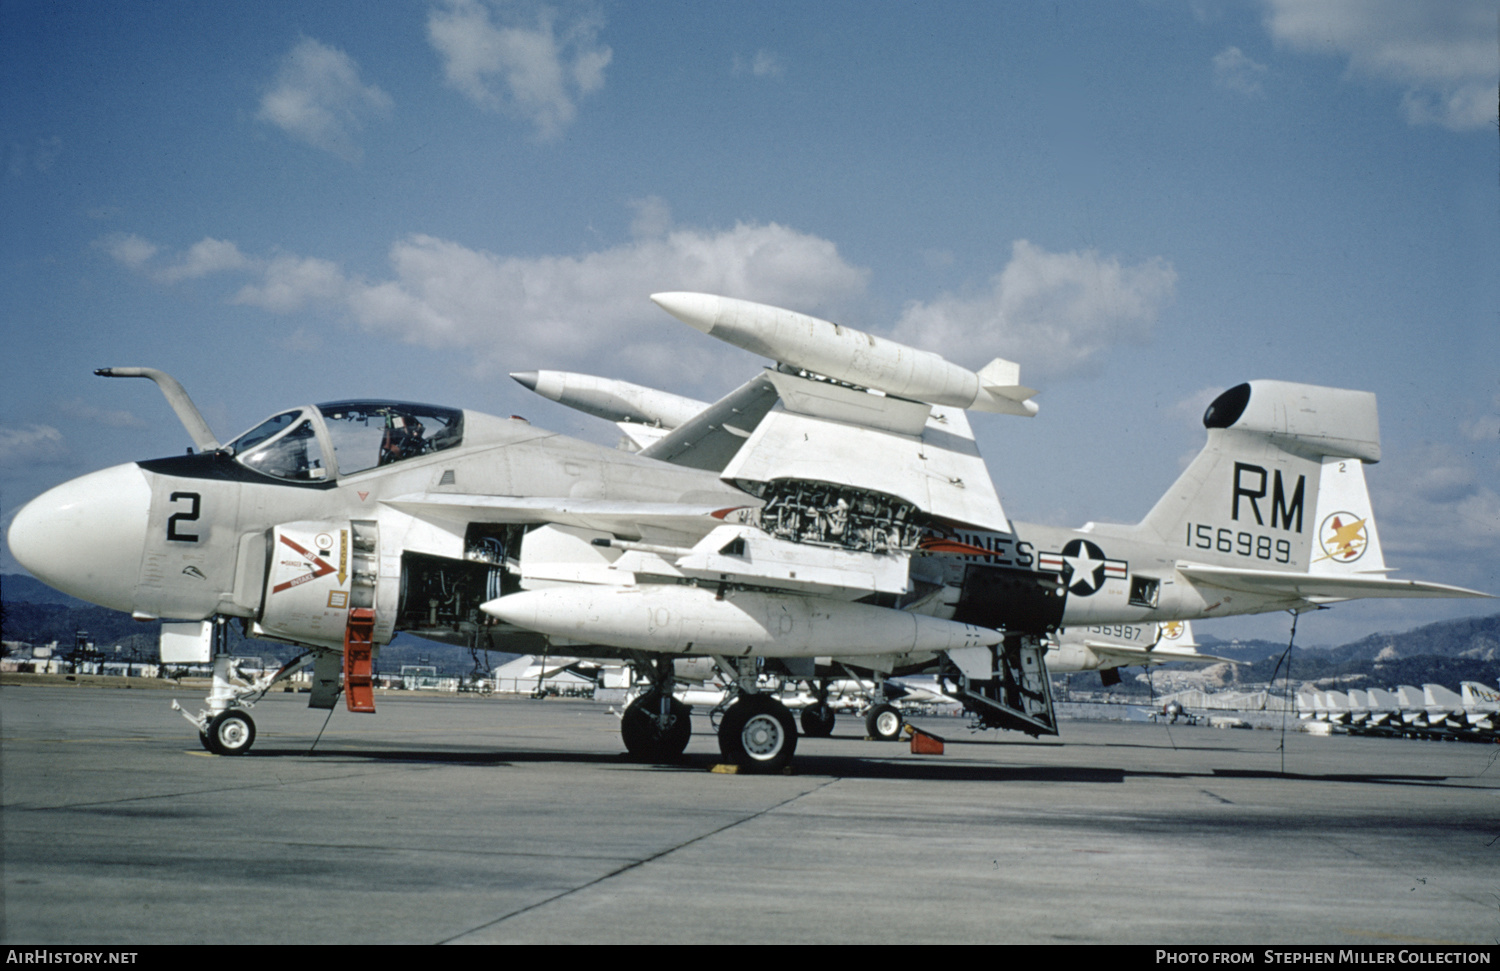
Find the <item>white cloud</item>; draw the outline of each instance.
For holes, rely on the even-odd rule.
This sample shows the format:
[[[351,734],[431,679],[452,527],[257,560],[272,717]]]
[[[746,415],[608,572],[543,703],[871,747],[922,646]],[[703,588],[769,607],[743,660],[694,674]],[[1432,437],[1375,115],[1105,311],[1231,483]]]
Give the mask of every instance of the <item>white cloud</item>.
[[[302,258],[283,254],[266,261],[256,261],[253,265],[261,275],[260,282],[244,285],[233,299],[234,303],[256,306],[278,313],[289,313],[314,303],[338,300],[347,293],[348,283],[341,269],[330,261],[314,258]]]
[[[605,71],[612,58],[612,49],[597,42],[603,19],[593,16],[580,16],[559,27],[557,11],[545,6],[535,9],[523,24],[521,16],[476,0],[448,0],[429,9],[428,39],[439,55],[448,84],[482,107],[525,117],[535,125],[540,139],[552,140],[576,118],[578,100],[602,88]],[[504,17],[508,22],[496,23],[491,13]]]
[[[1500,395],[1495,395],[1490,403],[1490,409],[1485,413],[1473,419],[1462,423],[1460,427],[1464,437],[1470,441],[1494,444],[1500,443]]]
[[[1397,577],[1414,577],[1490,589],[1494,582],[1494,551],[1500,543],[1500,495],[1469,457],[1446,443],[1429,443],[1390,454],[1367,473],[1382,544],[1388,564],[1398,569]]]
[[[662,290],[695,290],[750,298],[816,312],[837,306],[863,292],[867,273],[844,262],[831,242],[777,225],[740,224],[720,232],[679,229],[582,256],[527,258],[502,257],[422,234],[397,242],[390,251],[394,280],[355,287],[347,305],[359,325],[421,345],[473,347],[478,367],[515,367],[518,360],[541,361],[552,367],[581,362],[605,349],[636,348],[660,338],[673,345],[680,334],[646,297]]]
[[[277,126],[293,138],[352,161],[362,155],[355,138],[368,121],[389,117],[393,104],[389,96],[377,86],[364,84],[360,79],[358,66],[345,52],[303,37],[283,59],[276,78],[261,100],[257,119]]]
[[[738,77],[747,74],[760,78],[781,78],[785,72],[785,64],[781,56],[771,51],[760,49],[753,57],[748,58],[740,54],[735,54],[732,61],[732,73]]]
[[[1248,96],[1258,96],[1263,94],[1262,82],[1268,71],[1266,66],[1258,63],[1246,55],[1238,47],[1230,46],[1213,58],[1214,80],[1216,86]]]
[[[1402,110],[1408,122],[1414,125],[1438,125],[1454,130],[1481,128],[1496,121],[1496,92],[1493,84],[1477,83],[1439,91],[1416,89],[1408,90],[1402,97]]]
[[[234,243],[210,238],[205,238],[192,246],[173,263],[153,275],[162,282],[173,283],[186,279],[195,279],[215,273],[246,268],[251,262],[242,254]]]
[[[140,269],[155,256],[159,249],[156,245],[135,234],[115,233],[97,240],[95,245],[104,250],[119,263],[133,269]]]
[[[0,467],[6,467],[58,462],[67,458],[67,450],[63,442],[63,436],[55,427],[32,423],[24,426],[14,427],[0,427]]]
[[[89,404],[80,397],[57,402],[56,408],[59,414],[77,420],[117,428],[143,428],[148,427],[147,423],[128,410],[105,410]]]
[[[672,227],[672,218],[669,206],[664,200],[656,196],[651,196],[631,201],[628,205],[636,212],[630,227],[632,237],[638,239],[654,239],[663,237]]]
[[[997,354],[1022,364],[1024,374],[1054,377],[1085,370],[1102,350],[1120,343],[1144,343],[1149,337],[1155,320],[1175,294],[1176,271],[1160,257],[1127,267],[1092,250],[1052,254],[1024,240],[1017,240],[1007,267],[991,279],[989,289],[975,296],[944,295],[929,303],[910,302],[891,336],[978,368]]]
[[[336,262],[284,253],[270,258],[208,259],[214,248],[198,244],[168,265],[213,267],[204,271],[249,275],[230,300],[284,314],[312,307],[340,310],[358,327],[422,347],[467,349],[473,368],[482,373],[525,366],[575,367],[600,356],[680,370],[695,351],[683,351],[682,330],[648,300],[649,293],[667,290],[696,290],[748,298],[828,316],[863,293],[868,272],[845,262],[832,242],[776,224],[741,224],[719,231],[673,227],[665,201],[652,197],[635,202],[634,238],[628,243],[578,256],[504,257],[427,235],[414,235],[395,242],[389,249],[390,277],[383,280],[349,275]],[[166,280],[152,264],[159,247],[133,236],[121,261],[142,274]],[[205,240],[238,254],[233,244]]]
[[[104,250],[119,263],[162,283],[173,284],[189,279],[196,279],[218,273],[256,268],[257,262],[243,255],[233,242],[206,237],[161,265],[156,259],[161,250],[159,246],[135,234],[116,233],[97,239],[94,245]]]
[[[1268,0],[1267,26],[1273,38],[1295,50],[1316,53],[1337,53],[1348,57],[1350,74],[1407,85],[1401,106],[1411,124],[1437,124],[1455,130],[1480,128],[1495,121],[1495,93],[1500,74],[1496,53],[1496,10],[1492,0]]]

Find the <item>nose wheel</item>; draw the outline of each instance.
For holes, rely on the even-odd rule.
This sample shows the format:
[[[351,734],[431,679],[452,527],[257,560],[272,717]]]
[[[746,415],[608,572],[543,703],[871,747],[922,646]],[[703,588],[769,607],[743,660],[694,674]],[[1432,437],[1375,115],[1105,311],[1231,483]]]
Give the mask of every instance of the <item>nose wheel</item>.
[[[206,731],[200,734],[200,740],[206,749],[215,754],[229,756],[246,754],[253,745],[256,735],[254,721],[243,711],[231,709],[219,713],[209,721]]]

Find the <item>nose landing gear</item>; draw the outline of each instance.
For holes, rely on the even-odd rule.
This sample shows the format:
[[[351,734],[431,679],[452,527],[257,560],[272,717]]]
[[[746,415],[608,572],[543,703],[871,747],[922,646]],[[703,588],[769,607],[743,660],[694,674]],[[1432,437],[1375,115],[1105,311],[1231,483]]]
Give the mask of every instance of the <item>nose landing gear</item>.
[[[215,754],[228,756],[241,755],[248,751],[254,743],[256,732],[254,722],[245,712],[231,709],[220,713],[211,719],[206,730],[199,736],[205,748]]]

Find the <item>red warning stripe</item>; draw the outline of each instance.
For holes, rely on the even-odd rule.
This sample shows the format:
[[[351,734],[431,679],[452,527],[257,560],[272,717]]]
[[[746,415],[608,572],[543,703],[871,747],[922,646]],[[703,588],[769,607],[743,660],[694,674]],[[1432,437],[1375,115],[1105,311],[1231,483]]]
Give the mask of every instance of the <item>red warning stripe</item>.
[[[992,556],[994,551],[953,539],[938,537],[930,537],[920,541],[918,545],[919,549],[929,552],[975,556]]]

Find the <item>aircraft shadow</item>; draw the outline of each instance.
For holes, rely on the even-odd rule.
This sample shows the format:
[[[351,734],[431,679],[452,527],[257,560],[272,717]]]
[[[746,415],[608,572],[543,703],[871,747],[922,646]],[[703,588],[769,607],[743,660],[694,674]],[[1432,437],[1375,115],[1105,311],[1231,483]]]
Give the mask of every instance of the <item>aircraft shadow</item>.
[[[487,752],[469,750],[338,748],[308,750],[281,745],[258,747],[242,757],[248,759],[303,758],[324,762],[373,763],[386,764],[504,766],[526,764],[626,765],[648,767],[656,771],[707,773],[722,761],[713,755],[692,753],[677,761],[658,763],[637,762],[625,753],[581,753],[550,750],[510,750]],[[1110,783],[1123,782],[1126,773],[1120,769],[1065,766],[1006,766],[955,760],[944,762],[889,760],[873,757],[798,755],[791,774],[799,776],[904,780],[1030,781]]]
[[[789,774],[814,778],[911,781],[1054,782],[1120,784],[1132,779],[1254,779],[1292,783],[1494,789],[1494,785],[1466,784],[1464,780],[1440,774],[1348,773],[1304,773],[1271,769],[1220,769],[1207,766],[1200,769],[1159,770],[1090,765],[1006,765],[952,757],[916,760],[901,757],[905,748],[892,745],[887,751],[892,757],[832,755],[799,753]],[[261,746],[241,757],[247,759],[302,758],[328,762],[422,765],[463,765],[499,767],[528,764],[560,764],[612,766],[637,766],[655,771],[707,773],[722,761],[710,753],[689,753],[680,760],[658,763],[638,762],[622,751],[582,753],[551,750],[398,749],[341,747],[311,750],[283,745]]]

